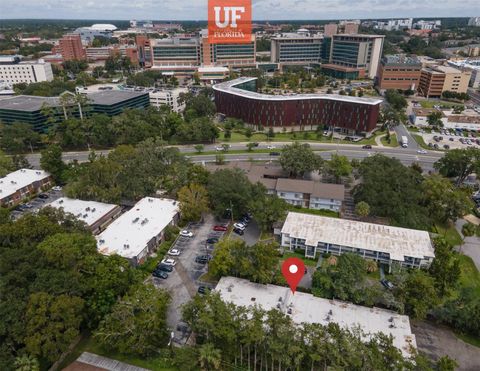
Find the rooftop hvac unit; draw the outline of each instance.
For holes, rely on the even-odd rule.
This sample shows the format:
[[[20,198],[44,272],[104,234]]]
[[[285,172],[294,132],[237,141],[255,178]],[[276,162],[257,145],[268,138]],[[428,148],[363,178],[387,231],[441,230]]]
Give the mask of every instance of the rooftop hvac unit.
[[[83,218],[87,218],[88,214],[83,214]]]
[[[105,240],[101,239],[99,241],[100,245],[101,244],[105,243]]]
[[[59,200],[59,204],[63,204],[64,200]]]
[[[96,208],[92,208],[91,211],[94,212],[96,211]]]
[[[40,171],[36,171],[37,176],[38,175],[41,175],[41,172]]]
[[[140,218],[138,217],[137,217],[131,222],[134,223],[138,222]]]
[[[86,211],[90,211],[90,207],[86,207],[85,210]]]
[[[148,202],[153,202],[153,199],[149,198],[148,197]]]

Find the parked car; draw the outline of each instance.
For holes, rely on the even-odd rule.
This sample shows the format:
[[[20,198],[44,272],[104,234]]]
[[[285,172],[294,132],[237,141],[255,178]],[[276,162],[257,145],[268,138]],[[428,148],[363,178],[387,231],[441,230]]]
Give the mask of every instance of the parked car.
[[[193,233],[187,230],[183,230],[180,232],[180,236],[185,237],[193,237]]]
[[[214,231],[227,231],[227,227],[223,225],[215,225],[213,228]]]
[[[209,244],[214,244],[218,242],[220,240],[216,237],[211,237],[209,238],[205,241]]]
[[[242,223],[235,223],[233,227],[236,229],[239,229],[244,230],[246,227],[246,225]]]
[[[208,263],[208,259],[202,257],[202,256],[198,256],[195,258],[195,262],[199,264],[206,264]]]
[[[210,288],[206,286],[200,286],[197,291],[199,294],[203,295],[209,292],[210,290]]]
[[[362,149],[372,149],[372,146],[370,145],[364,145],[363,144]]]
[[[157,278],[166,279],[168,278],[168,274],[162,271],[154,271],[152,274],[153,276]]]
[[[450,140],[448,141],[454,141],[454,138],[452,137],[448,139]]]
[[[50,197],[47,195],[48,194],[42,193],[38,195],[38,198],[43,199],[47,199]]]
[[[447,144],[446,143],[443,147],[443,148],[448,150],[449,148],[450,150],[450,146]]]
[[[266,146],[268,147],[265,148],[272,150],[272,149],[276,149],[276,146],[274,145],[270,145],[272,144]]]
[[[236,228],[235,229],[234,227],[233,232],[239,235],[243,235],[244,234],[244,230]]]
[[[174,259],[170,258],[164,258],[161,262],[161,264],[170,265],[170,266],[174,266],[176,265],[176,261]]]
[[[179,256],[181,253],[182,252],[178,249],[170,249],[167,254],[173,256]]]
[[[394,287],[393,283],[392,283],[386,279],[383,279],[380,281],[382,285],[386,288],[391,290],[391,289],[395,288]]]
[[[173,270],[173,266],[169,265],[162,264],[160,263],[156,268],[155,270],[157,271],[172,272]]]
[[[61,191],[62,189],[62,187],[60,186],[55,186],[51,189],[54,191]]]

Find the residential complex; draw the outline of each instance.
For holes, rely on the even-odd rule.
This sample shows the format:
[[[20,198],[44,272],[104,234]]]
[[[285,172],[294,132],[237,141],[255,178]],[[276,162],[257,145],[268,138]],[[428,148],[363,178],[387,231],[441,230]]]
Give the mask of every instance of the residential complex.
[[[374,28],[376,29],[390,31],[397,31],[407,29],[411,29],[413,25],[413,19],[411,18],[407,18],[405,19],[391,19],[384,21],[375,21]]]
[[[108,255],[117,254],[129,260],[134,266],[143,263],[149,254],[155,251],[158,245],[164,238],[165,229],[171,225],[175,225],[179,217],[179,205],[177,201],[166,199],[148,197],[142,199],[133,206],[133,208],[123,214],[111,223],[103,232],[96,236],[98,249],[101,254]]]
[[[13,207],[29,197],[49,188],[53,185],[53,180],[49,173],[42,170],[21,169],[8,174],[4,177],[0,178],[0,205],[3,207]]]
[[[79,220],[85,222],[93,234],[98,234],[109,224],[121,214],[122,210],[121,206],[93,201],[87,201],[62,197],[46,205],[53,208],[60,209],[66,213],[72,214]]]
[[[382,58],[377,75],[376,84],[380,90],[394,89],[409,90],[415,91],[418,87],[420,79],[422,67],[422,64],[418,58],[414,57],[408,57],[404,55],[389,55]]]
[[[322,70],[325,74],[340,78],[348,78],[350,79],[367,77],[372,79],[376,76],[382,54],[384,39],[384,35],[373,35],[353,34],[351,35],[341,34],[339,35],[333,35],[330,42],[329,49],[325,51],[325,64],[322,65]]]
[[[21,62],[20,58],[15,56],[0,56],[0,81],[10,84],[27,83],[25,84],[49,81],[53,81],[53,71],[50,63],[48,63],[41,59],[36,61]]]
[[[463,71],[449,66],[433,66],[431,67],[427,67],[422,69],[419,83],[418,92],[422,95],[428,98],[432,97],[437,98],[441,97],[443,92],[448,91],[459,93],[467,93],[469,83],[472,72],[467,70]]]
[[[432,30],[439,29],[441,26],[441,20],[435,20],[431,21],[419,20],[413,24],[413,28],[419,30]]]
[[[59,39],[58,52],[62,55],[63,61],[76,60],[86,60],[86,52],[83,46],[80,34],[68,34]]]
[[[357,254],[367,259],[371,259],[389,266],[393,263],[397,263],[404,267],[418,268],[423,267],[428,267],[434,259],[434,249],[428,232],[416,230],[362,222],[293,212],[289,212],[280,233],[281,245],[291,250],[301,249],[305,251],[305,256],[309,258],[316,258],[318,254],[329,253],[335,255],[340,255],[347,252]]]
[[[39,132],[45,132],[47,129],[47,118],[43,112],[46,107],[54,107],[54,116],[56,120],[62,120],[64,115],[61,103],[59,97],[47,97],[19,95],[6,98],[0,100],[0,121],[7,124],[19,121],[27,123],[33,126],[33,129]],[[87,95],[89,109],[84,113],[89,114],[99,113],[111,116],[118,115],[128,108],[146,108],[150,105],[149,94],[146,92],[124,91],[101,91]],[[72,103],[74,116],[80,116],[76,106]]]
[[[474,17],[470,18],[468,22],[468,26],[470,26],[479,27],[480,25],[480,17]]]
[[[321,53],[323,36],[317,35],[310,35],[303,33],[284,33],[271,38],[271,63],[280,63],[281,65],[290,64],[299,64],[320,63],[321,59]]]
[[[408,316],[402,315],[385,309],[365,307],[342,301],[325,299],[297,291],[294,295],[289,288],[275,285],[254,283],[244,279],[226,276],[221,278],[215,289],[225,302],[248,308],[257,306],[266,311],[276,309],[291,318],[294,324],[299,325],[303,323],[316,323],[326,326],[332,323],[338,324],[341,328],[352,330],[360,327],[365,342],[373,335],[380,332],[392,337],[393,345],[400,350],[405,357],[411,357],[416,348],[416,338],[411,329]]]
[[[381,99],[362,98],[329,94],[269,95],[256,93],[256,78],[242,77],[237,79],[222,83],[213,86],[215,97],[215,103],[217,112],[226,116],[240,119],[251,125],[271,127],[280,131],[283,127],[289,127],[293,129],[322,126],[334,128],[348,134],[366,135],[376,128]]]

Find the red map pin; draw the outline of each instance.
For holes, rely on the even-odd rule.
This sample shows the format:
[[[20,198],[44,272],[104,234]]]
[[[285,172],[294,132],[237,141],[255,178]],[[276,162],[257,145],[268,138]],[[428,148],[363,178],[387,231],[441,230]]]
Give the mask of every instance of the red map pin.
[[[304,275],[305,271],[305,267],[303,261],[298,258],[288,258],[283,262],[282,267],[282,273],[290,287],[293,293],[295,293],[298,284],[301,280]]]

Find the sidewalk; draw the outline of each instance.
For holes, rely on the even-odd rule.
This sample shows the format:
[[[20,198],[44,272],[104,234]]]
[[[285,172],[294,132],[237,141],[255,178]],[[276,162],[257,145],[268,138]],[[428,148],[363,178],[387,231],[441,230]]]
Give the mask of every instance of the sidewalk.
[[[473,261],[478,270],[480,271],[480,238],[476,236],[470,237],[465,237],[463,246],[457,246],[456,249],[463,254],[470,257]],[[455,225],[457,230],[463,238],[463,234],[461,232],[463,225],[468,222],[463,219],[458,219]]]

